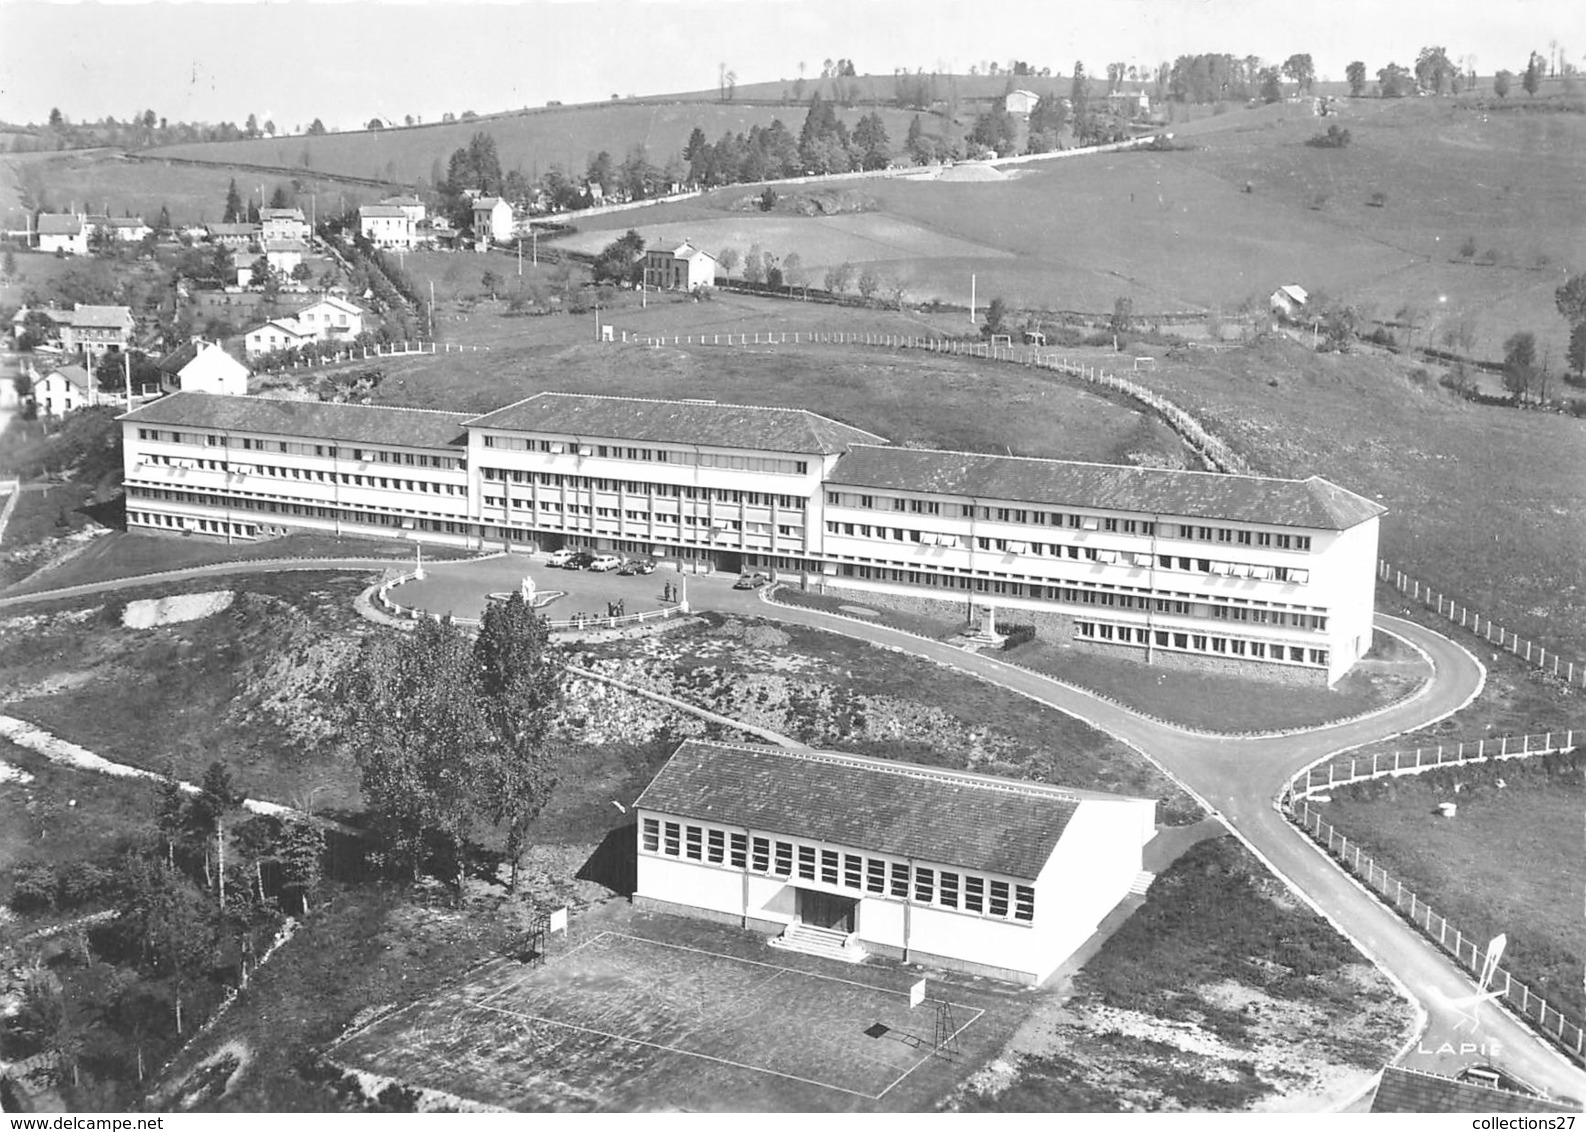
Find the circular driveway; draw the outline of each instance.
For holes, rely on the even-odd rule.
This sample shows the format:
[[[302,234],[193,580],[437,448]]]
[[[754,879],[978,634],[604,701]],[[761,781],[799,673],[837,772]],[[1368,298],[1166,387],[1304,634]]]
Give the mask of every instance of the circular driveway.
[[[387,595],[394,604],[436,615],[472,620],[480,620],[491,594],[517,591],[527,575],[540,595],[559,591],[562,595],[535,609],[550,620],[563,621],[581,612],[594,617],[606,617],[608,604],[622,603],[625,614],[634,614],[664,608],[663,585],[681,582],[675,573],[659,571],[649,575],[621,576],[615,570],[603,572],[548,567],[542,559],[531,559],[528,555],[512,554],[493,558],[424,564],[424,578],[392,586]]]

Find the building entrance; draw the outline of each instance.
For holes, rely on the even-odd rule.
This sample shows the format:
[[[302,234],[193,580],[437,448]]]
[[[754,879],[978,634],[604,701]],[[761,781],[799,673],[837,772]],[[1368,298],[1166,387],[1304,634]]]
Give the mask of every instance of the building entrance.
[[[799,921],[806,925],[852,934],[855,929],[858,899],[800,888],[796,890],[796,914]]]

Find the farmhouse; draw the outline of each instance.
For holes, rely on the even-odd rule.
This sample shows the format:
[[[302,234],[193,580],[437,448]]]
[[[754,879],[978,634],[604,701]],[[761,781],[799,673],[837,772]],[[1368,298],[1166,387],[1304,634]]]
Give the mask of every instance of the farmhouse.
[[[77,409],[97,404],[97,396],[91,375],[81,366],[71,365],[52,370],[34,384],[33,397],[38,410],[46,416],[63,416]]]
[[[219,345],[200,338],[195,338],[159,361],[158,366],[161,374],[160,385],[162,393],[170,394],[184,391],[223,395],[242,395],[247,392],[248,368],[225,352]]]
[[[359,213],[360,234],[378,247],[411,249],[414,245],[415,224],[407,209],[396,205],[367,205],[360,208]]]
[[[137,243],[152,234],[152,230],[142,219],[133,217],[88,217],[85,222],[85,226],[92,230],[107,234],[110,238],[123,243]]]
[[[38,247],[42,252],[84,255],[88,254],[88,231],[81,216],[73,214],[46,214],[39,215],[37,223]]]
[[[676,247],[646,250],[643,262],[643,282],[647,286],[665,289],[693,291],[697,288],[714,286],[717,261],[714,257],[686,242]]]
[[[417,196],[408,195],[387,197],[378,203],[384,206],[399,207],[413,224],[417,225],[426,220],[427,212],[424,202]]]
[[[328,295],[297,312],[294,317],[297,323],[317,340],[353,340],[363,333],[365,312],[357,305],[333,295]]]
[[[1154,802],[838,753],[693,741],[682,744],[635,803],[640,833],[635,904],[775,933],[783,946],[855,961],[870,953],[1035,985],[1041,983],[1089,937],[1103,918],[1127,895],[1141,871],[1143,845],[1154,835]]]
[[[136,324],[129,307],[76,304],[62,328],[62,346],[69,353],[82,352],[90,362],[113,350],[117,350],[132,343]]]
[[[1274,291],[1269,300],[1269,309],[1283,319],[1295,319],[1308,302],[1308,293],[1299,285],[1285,285]]]
[[[300,242],[308,240],[311,234],[308,224],[301,210],[295,208],[267,208],[260,210],[260,220],[261,238],[265,241],[289,241]]]
[[[315,336],[290,318],[272,320],[245,333],[244,338],[246,356],[252,358],[282,350],[294,349],[315,340]]]
[[[1003,102],[1005,112],[1015,115],[1028,116],[1033,110],[1041,97],[1036,93],[1025,89],[1019,89],[1010,92],[1004,96]]]
[[[262,238],[262,225],[247,223],[217,223],[206,225],[206,237],[209,242],[238,250],[246,249],[259,243]]]
[[[488,196],[475,199],[473,203],[473,231],[477,249],[481,251],[487,250],[493,242],[505,242],[511,240],[515,234],[512,208],[510,204],[501,198]]]
[[[407,444],[421,468],[436,460],[465,466],[463,497],[443,501],[408,477],[383,479],[354,516],[332,503],[349,455],[305,449],[290,417],[247,417],[280,425],[284,433],[205,439],[195,430],[152,450],[131,422],[167,411],[153,405],[127,417],[124,435],[129,513],[214,519],[217,507],[237,505],[270,510],[282,525],[374,533],[414,515],[445,521],[445,528],[417,526],[415,537],[475,549],[579,546],[656,557],[711,570],[763,570],[799,586],[863,591],[880,603],[941,609],[944,601],[982,621],[988,609],[1033,624],[1079,651],[1119,654],[1153,664],[1253,675],[1295,683],[1332,684],[1370,648],[1380,505],[1316,477],[1302,481],[897,448],[876,435],[804,410],[542,392],[483,416],[458,418],[444,445]],[[282,478],[250,477],[245,488],[222,477],[201,497],[173,490],[145,502],[137,469],[142,451],[224,465],[234,444],[254,441],[295,453],[273,459]],[[416,418],[404,411],[366,408],[393,444]],[[207,413],[242,412],[252,398],[213,398]]]

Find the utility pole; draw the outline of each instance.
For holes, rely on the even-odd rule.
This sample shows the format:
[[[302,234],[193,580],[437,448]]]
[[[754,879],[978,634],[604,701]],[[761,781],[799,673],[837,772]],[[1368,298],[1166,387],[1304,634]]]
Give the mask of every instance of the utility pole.
[[[976,308],[976,276],[972,272],[971,279],[971,299],[969,315],[969,321],[973,324],[976,318],[975,312]]]
[[[523,273],[522,248],[522,238],[520,234],[517,241],[517,273],[520,279]]]
[[[132,399],[131,366],[130,349],[124,350],[124,365],[126,408],[129,412],[132,407],[131,403]]]

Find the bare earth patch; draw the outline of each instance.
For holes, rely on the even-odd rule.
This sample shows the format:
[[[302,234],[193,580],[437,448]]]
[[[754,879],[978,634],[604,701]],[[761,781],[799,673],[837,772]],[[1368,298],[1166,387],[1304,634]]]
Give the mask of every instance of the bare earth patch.
[[[123,614],[122,622],[127,628],[143,629],[198,620],[211,616],[230,607],[235,596],[231,590],[222,590],[129,602]]]

